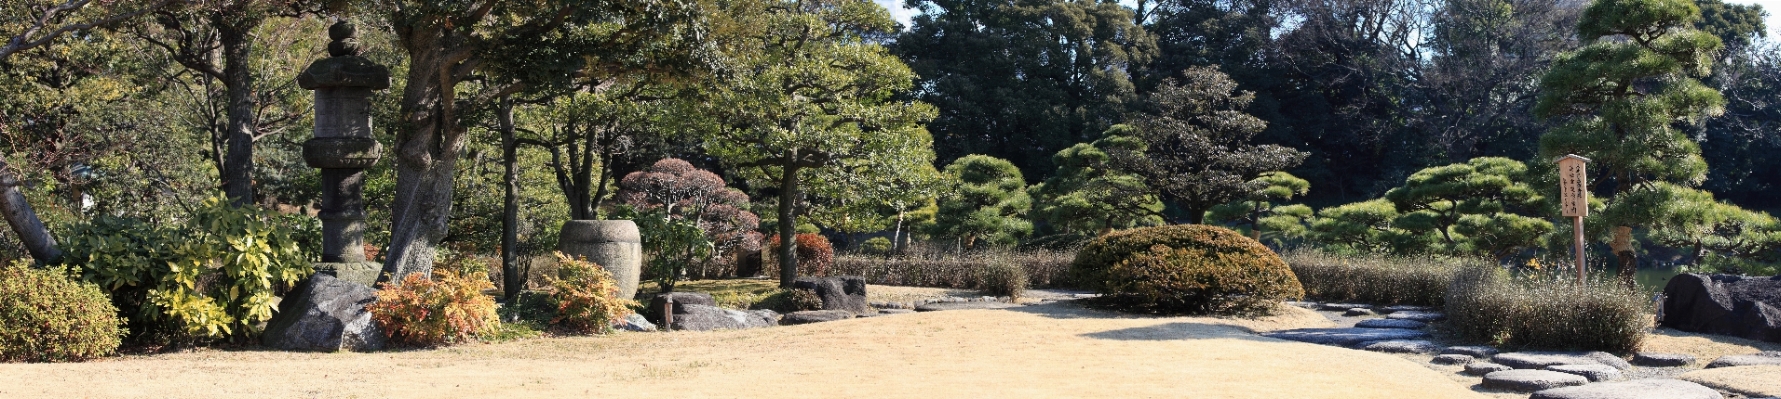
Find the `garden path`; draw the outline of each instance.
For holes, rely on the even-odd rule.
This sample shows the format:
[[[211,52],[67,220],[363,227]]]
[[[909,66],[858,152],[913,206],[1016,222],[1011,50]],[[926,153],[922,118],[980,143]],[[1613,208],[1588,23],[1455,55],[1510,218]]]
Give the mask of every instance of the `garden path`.
[[[1397,356],[1257,337],[1250,332],[1330,325],[1317,313],[1293,308],[1283,315],[1261,320],[1129,316],[1084,309],[1069,303],[1049,303],[1007,310],[969,310],[896,315],[756,330],[711,332],[630,333],[613,336],[535,339],[428,350],[336,354],[206,350],[188,353],[125,357],[74,364],[0,364],[0,397],[544,397],[996,397],[1387,398],[1484,398],[1439,372]]]

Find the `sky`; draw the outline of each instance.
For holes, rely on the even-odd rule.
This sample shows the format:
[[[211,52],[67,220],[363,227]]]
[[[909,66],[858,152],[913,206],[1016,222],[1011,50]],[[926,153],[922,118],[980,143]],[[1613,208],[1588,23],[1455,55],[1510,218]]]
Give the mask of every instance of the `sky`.
[[[1766,19],[1766,26],[1769,30],[1769,40],[1781,40],[1781,0],[1731,0],[1725,2],[1733,4],[1760,4],[1768,15]],[[888,9],[897,21],[907,27],[911,25],[910,20],[920,11],[903,8],[903,0],[873,0]]]

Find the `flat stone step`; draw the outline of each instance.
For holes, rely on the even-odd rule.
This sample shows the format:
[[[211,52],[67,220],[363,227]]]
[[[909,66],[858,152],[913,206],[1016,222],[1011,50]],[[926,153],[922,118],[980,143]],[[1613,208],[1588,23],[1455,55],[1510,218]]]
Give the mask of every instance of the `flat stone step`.
[[[1636,365],[1650,367],[1676,367],[1689,365],[1696,360],[1694,356],[1683,354],[1639,353],[1634,356],[1630,363]]]
[[[1589,383],[1588,379],[1581,376],[1546,370],[1529,370],[1519,369],[1494,372],[1485,375],[1482,384],[1484,388],[1520,392],[1532,392],[1563,387],[1584,385]]]
[[[1386,318],[1396,319],[1411,320],[1423,322],[1432,322],[1446,319],[1445,313],[1425,311],[1400,311],[1388,314]]]
[[[1371,308],[1370,305],[1363,304],[1341,303],[1326,303],[1319,305],[1318,309],[1328,311],[1345,311],[1356,308]]]
[[[1488,346],[1454,346],[1443,349],[1440,354],[1457,354],[1469,356],[1481,359],[1488,359],[1500,352],[1495,348]]]
[[[1463,373],[1467,375],[1480,376],[1486,375],[1494,372],[1501,371],[1514,370],[1514,368],[1499,364],[1483,361],[1476,361],[1466,365],[1465,369]]]
[[[1372,319],[1364,320],[1356,324],[1356,328],[1377,328],[1416,329],[1421,329],[1427,326],[1427,323],[1412,320],[1394,319]]]
[[[1670,379],[1641,379],[1628,381],[1596,383],[1580,386],[1557,388],[1539,391],[1533,394],[1530,399],[1724,399],[1723,395],[1713,389],[1692,382]]]
[[[1476,361],[1476,358],[1471,356],[1460,354],[1441,354],[1443,355],[1438,355],[1431,359],[1431,363],[1446,365],[1466,365]],[[1501,370],[1492,370],[1496,372]],[[1508,369],[1505,365],[1504,369]]]
[[[1318,344],[1348,347],[1354,347],[1362,343],[1380,341],[1420,339],[1427,338],[1429,334],[1421,331],[1401,329],[1373,328],[1311,328],[1280,331],[1260,334],[1267,337]]]
[[[1731,355],[1721,356],[1705,367],[1707,368],[1735,367],[1742,366],[1771,365],[1781,365],[1781,352],[1763,352],[1763,353],[1743,355]]]
[[[1608,365],[1621,370],[1629,369],[1631,365],[1623,359],[1605,352],[1512,352],[1498,354],[1492,357],[1493,362],[1520,369],[1533,369],[1537,370],[1559,365],[1596,364]]]
[[[1414,353],[1429,354],[1434,353],[1440,350],[1441,346],[1426,340],[1389,340],[1365,343],[1360,345],[1361,349],[1370,351],[1390,353]]]
[[[1548,370],[1583,376],[1592,382],[1615,381],[1624,379],[1623,375],[1619,370],[1607,365],[1595,364],[1587,364],[1583,365],[1561,365],[1548,367]]]

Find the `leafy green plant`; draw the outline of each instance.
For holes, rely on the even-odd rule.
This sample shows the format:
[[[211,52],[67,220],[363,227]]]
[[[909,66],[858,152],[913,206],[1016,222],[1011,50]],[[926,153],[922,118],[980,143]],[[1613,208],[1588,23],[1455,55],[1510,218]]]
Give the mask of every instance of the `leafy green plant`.
[[[482,291],[495,289],[492,283],[480,276],[461,276],[449,270],[434,270],[434,279],[430,280],[418,273],[408,275],[398,284],[385,286],[376,293],[378,300],[367,307],[374,321],[394,343],[420,347],[426,347],[465,342],[498,330],[497,306],[494,300]]]
[[[621,205],[612,213],[615,220],[632,220],[638,225],[647,261],[645,277],[658,283],[661,292],[672,292],[677,282],[685,276],[688,265],[701,264],[710,260],[714,255],[715,247],[695,219],[673,217],[665,207],[642,210],[626,205]]]
[[[0,321],[0,362],[22,361],[35,362],[77,361],[110,355],[119,347],[123,333],[116,311],[96,285],[72,280],[60,269],[32,269],[29,262],[20,260],[0,268]]]
[[[587,260],[556,253],[559,262],[558,277],[549,280],[553,289],[552,298],[557,302],[556,315],[551,322],[569,330],[584,333],[604,333],[610,331],[612,322],[631,313],[631,307],[638,306],[635,300],[620,297],[617,283],[609,271]]]
[[[892,246],[892,242],[887,237],[874,237],[867,240],[862,243],[862,248],[866,253],[882,255],[890,253]]]
[[[257,208],[232,206],[221,195],[207,200],[193,210],[183,224],[167,226],[134,219],[102,217],[70,227],[66,246],[69,250],[64,260],[85,281],[94,283],[110,293],[114,304],[130,319],[131,326],[144,334],[162,334],[177,341],[205,341],[232,335],[243,337],[258,333],[254,326],[271,318],[278,292],[312,273],[311,256],[300,248],[305,240],[294,220]]]

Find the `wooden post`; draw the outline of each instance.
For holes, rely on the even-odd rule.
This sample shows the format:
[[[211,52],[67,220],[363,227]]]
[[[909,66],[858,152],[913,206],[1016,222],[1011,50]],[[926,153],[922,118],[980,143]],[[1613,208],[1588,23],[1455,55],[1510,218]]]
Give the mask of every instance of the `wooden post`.
[[[1561,184],[1561,205],[1562,215],[1573,219],[1573,226],[1575,243],[1574,247],[1578,284],[1582,284],[1586,277],[1585,254],[1586,250],[1583,218],[1588,215],[1588,196],[1586,166],[1590,159],[1573,154],[1554,159],[1558,166]]]
[[[662,319],[663,323],[661,330],[664,331],[671,331],[673,322],[673,313],[674,305],[672,297],[669,297],[665,302],[662,309],[663,315]]]

